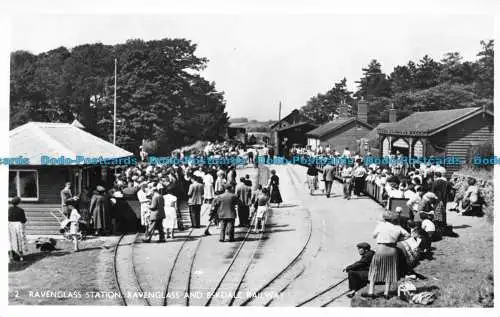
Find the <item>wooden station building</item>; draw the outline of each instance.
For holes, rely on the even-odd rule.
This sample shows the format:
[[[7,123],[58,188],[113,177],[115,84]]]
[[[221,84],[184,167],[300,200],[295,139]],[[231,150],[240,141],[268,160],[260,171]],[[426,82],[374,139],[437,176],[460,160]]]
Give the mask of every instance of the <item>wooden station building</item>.
[[[16,157],[21,156],[30,160],[28,165],[9,165],[9,199],[18,195],[22,200],[20,207],[24,209],[28,220],[26,230],[27,234],[58,234],[59,225],[49,212],[54,209],[61,209],[61,203],[60,192],[67,182],[72,182],[71,190],[73,195],[79,195],[83,188],[94,189],[99,184],[109,187],[114,179],[112,166],[88,165],[74,163],[66,164],[48,165],[41,161],[41,157],[46,156],[56,158],[64,157],[73,159],[79,156],[94,158],[102,157],[107,159],[132,157],[133,153],[127,151],[85,131],[80,123],[75,120],[74,124],[63,123],[29,122],[10,131],[9,136],[10,157]]]
[[[493,126],[494,120],[492,112],[483,108],[468,108],[422,112],[416,112],[399,121],[386,124],[378,130],[381,153],[382,157],[394,154],[398,151],[404,156],[415,157],[456,157],[464,161],[471,160],[471,147],[487,142],[493,142],[494,133]],[[448,171],[453,171],[460,167],[455,165],[447,167]]]

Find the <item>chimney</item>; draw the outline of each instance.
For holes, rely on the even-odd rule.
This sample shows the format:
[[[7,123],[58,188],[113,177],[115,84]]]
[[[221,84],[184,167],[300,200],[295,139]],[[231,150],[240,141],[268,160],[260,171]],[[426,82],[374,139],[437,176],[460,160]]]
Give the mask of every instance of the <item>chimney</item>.
[[[392,104],[390,109],[389,110],[389,123],[393,123],[397,121],[397,112],[395,108],[394,110],[394,105]]]
[[[368,119],[368,105],[367,101],[362,99],[358,101],[358,105],[357,118],[359,121],[367,123]]]

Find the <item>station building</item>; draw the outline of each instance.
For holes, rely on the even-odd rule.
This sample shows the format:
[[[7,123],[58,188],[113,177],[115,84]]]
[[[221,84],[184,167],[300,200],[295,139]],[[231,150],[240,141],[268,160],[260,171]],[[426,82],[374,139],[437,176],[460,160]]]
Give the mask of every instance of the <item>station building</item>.
[[[466,162],[472,160],[472,149],[476,146],[489,142],[493,143],[494,133],[493,126],[494,122],[493,113],[482,106],[474,108],[468,108],[421,112],[416,112],[399,121],[385,124],[377,129],[381,151],[380,156],[388,156],[399,151],[402,155],[412,157],[455,157]],[[451,172],[457,170],[461,166],[447,166],[447,170]]]
[[[72,182],[72,195],[79,195],[83,188],[94,188],[99,184],[110,186],[114,178],[114,172],[112,166],[108,166],[71,163],[67,164],[47,165],[42,162],[42,156],[57,158],[63,156],[67,158],[74,158],[80,156],[91,158],[121,159],[133,157],[133,153],[127,151],[85,131],[83,126],[76,120],[72,124],[64,123],[30,122],[11,130],[9,136],[10,157],[22,156],[29,159],[29,163],[24,165],[9,165],[9,199],[18,195],[22,200],[20,207],[25,210],[27,219],[26,234],[58,234],[60,224],[48,213],[52,210],[61,208],[60,192],[66,182]]]

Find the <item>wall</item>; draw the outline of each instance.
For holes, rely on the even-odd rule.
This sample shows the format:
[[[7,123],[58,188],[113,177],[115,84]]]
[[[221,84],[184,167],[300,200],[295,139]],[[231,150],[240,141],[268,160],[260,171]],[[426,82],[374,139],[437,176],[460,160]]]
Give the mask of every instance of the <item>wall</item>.
[[[321,139],[321,145],[326,146],[324,145],[330,144],[331,148],[336,150],[342,153],[342,151],[345,147],[349,147],[350,151],[357,151],[358,145],[356,141],[366,136],[366,134],[371,131],[364,126],[354,122],[342,128],[324,136]]]
[[[465,160],[469,160],[471,146],[475,143],[477,144],[489,141],[493,142],[493,117],[486,115],[484,119],[482,113],[474,117],[469,119],[431,137],[430,141],[435,144],[439,144],[446,147],[445,154],[447,156],[455,156]],[[447,168],[449,172],[457,171],[461,166],[448,166]]]

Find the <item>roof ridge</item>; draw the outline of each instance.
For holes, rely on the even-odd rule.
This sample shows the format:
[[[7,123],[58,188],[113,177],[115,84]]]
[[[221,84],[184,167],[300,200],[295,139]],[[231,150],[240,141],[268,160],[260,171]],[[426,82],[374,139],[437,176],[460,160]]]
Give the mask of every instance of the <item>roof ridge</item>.
[[[57,153],[59,153],[63,156],[74,157],[77,155],[76,154],[61,143],[57,141],[57,140],[53,138],[42,129],[42,127],[36,124],[32,124],[38,131],[43,141],[44,141],[48,144],[46,145],[53,146],[56,150],[57,148]],[[72,127],[70,124],[66,124],[71,127]],[[73,127],[74,128],[80,130],[79,128]]]

